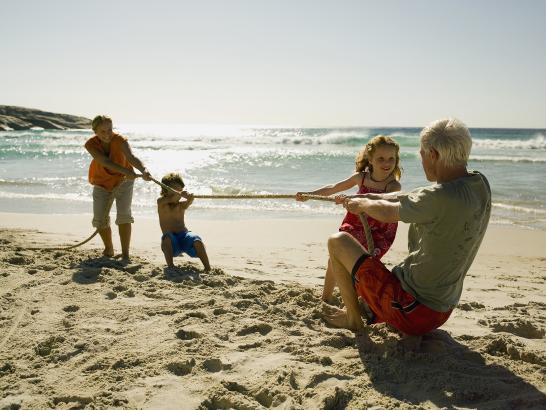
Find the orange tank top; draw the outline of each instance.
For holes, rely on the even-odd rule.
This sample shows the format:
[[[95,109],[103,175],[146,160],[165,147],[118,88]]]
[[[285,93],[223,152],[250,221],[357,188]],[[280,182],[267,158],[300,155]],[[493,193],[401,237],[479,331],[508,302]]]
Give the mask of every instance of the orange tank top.
[[[116,171],[111,170],[103,166],[93,158],[89,168],[88,179],[91,184],[99,186],[110,192],[118,185],[122,182],[125,177],[124,175]],[[132,170],[133,168],[125,156],[122,150],[122,144],[127,140],[118,134],[114,134],[110,143],[110,151],[107,156],[115,163],[125,168]],[[106,155],[100,139],[96,136],[94,136],[85,143],[85,148],[92,148]]]

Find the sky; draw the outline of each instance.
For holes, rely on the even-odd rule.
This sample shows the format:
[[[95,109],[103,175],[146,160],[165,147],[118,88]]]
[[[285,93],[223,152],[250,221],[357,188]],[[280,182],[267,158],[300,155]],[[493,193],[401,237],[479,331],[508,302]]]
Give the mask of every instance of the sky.
[[[302,0],[148,1],[0,0],[0,104],[22,106],[91,117],[102,112],[120,123],[240,124],[313,127],[360,126],[421,126],[448,115],[459,118],[472,127],[511,127],[546,128],[546,0],[490,1],[485,0],[429,1]]]

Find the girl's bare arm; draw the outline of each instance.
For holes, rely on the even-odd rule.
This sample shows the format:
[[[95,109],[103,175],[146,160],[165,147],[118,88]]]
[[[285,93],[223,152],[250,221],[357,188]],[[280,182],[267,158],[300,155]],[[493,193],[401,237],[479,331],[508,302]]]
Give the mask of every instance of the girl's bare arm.
[[[333,184],[327,185],[316,190],[308,192],[299,192],[295,195],[297,200],[306,200],[301,194],[316,195],[322,195],[327,196],[332,195],[339,192],[347,190],[359,184],[361,177],[361,173],[356,173],[346,179]]]

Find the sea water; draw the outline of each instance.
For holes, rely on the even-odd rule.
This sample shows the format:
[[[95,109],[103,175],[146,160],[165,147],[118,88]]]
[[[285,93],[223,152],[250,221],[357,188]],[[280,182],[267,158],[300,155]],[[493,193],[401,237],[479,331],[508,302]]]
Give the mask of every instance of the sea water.
[[[312,190],[348,177],[353,173],[356,154],[371,137],[380,134],[391,135],[401,146],[402,190],[408,190],[428,184],[421,167],[419,152],[419,128],[308,128],[233,126],[195,126],[171,124],[137,125],[119,125],[116,131],[127,137],[134,154],[143,161],[155,178],[160,179],[165,173],[174,171],[182,173],[188,191],[198,194],[240,194],[293,193]],[[82,145],[94,134],[89,130],[50,131],[46,130],[0,132],[0,212],[13,212],[54,214],[73,213],[92,213],[91,185],[86,180],[91,157]],[[468,167],[485,173],[490,182],[493,200],[492,223],[517,225],[535,229],[546,229],[546,129],[471,129],[473,145]],[[196,199],[191,208],[192,218],[292,218],[329,216],[341,219],[344,210],[330,202],[279,200],[208,200]],[[137,215],[154,215],[160,189],[155,183],[136,179],[132,211]]]

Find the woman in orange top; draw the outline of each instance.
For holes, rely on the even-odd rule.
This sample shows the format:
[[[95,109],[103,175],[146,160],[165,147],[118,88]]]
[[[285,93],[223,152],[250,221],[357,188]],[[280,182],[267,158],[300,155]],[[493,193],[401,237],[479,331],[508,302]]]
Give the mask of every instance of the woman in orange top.
[[[115,198],[117,211],[116,222],[118,226],[122,250],[122,258],[128,261],[131,235],[131,225],[134,221],[131,212],[131,207],[134,179],[140,177],[147,181],[151,180],[151,176],[139,158],[134,156],[126,139],[120,135],[113,132],[112,122],[111,118],[100,114],[93,119],[92,128],[96,134],[85,143],[85,147],[93,158],[89,168],[89,181],[93,186],[93,226],[98,228],[105,247],[103,254],[110,257],[114,255],[109,216],[105,211],[112,194]],[[133,166],[140,171],[141,175],[137,174],[133,171]]]

